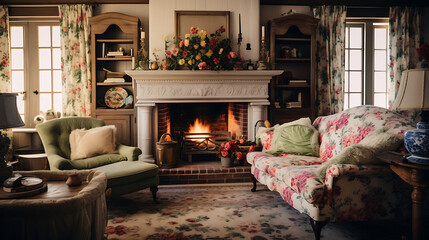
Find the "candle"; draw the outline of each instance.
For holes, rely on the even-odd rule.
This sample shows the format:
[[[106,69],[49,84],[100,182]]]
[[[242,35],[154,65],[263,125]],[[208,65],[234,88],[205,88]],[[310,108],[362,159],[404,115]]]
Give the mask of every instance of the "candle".
[[[145,32],[142,31],[141,34],[141,39],[145,39]]]
[[[262,36],[262,40],[266,40],[264,39],[265,37],[265,28],[266,27],[262,26],[262,31],[261,29]]]
[[[132,57],[132,61],[131,66],[132,64],[131,68],[133,71],[135,64],[135,57]]]
[[[239,34],[243,33],[241,31],[241,14],[239,14]]]

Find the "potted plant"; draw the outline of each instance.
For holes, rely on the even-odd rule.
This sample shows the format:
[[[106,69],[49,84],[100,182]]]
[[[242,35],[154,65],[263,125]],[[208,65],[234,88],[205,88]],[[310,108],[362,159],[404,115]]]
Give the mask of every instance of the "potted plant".
[[[251,152],[255,151],[255,142],[254,142],[247,140],[244,136],[237,140],[236,139],[236,144],[238,147],[233,155],[234,156],[233,159],[235,159],[238,163],[240,165],[244,165],[246,158],[247,154]]]
[[[238,147],[236,144],[235,140],[230,140],[232,141],[222,143],[219,148],[219,156],[221,159],[221,166],[224,167],[231,167],[233,164],[234,158],[233,160],[233,155]]]

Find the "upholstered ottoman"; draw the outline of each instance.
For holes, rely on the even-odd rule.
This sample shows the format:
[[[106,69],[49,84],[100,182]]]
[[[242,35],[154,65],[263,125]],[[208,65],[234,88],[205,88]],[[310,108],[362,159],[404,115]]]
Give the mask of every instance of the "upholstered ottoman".
[[[159,184],[158,171],[158,166],[154,164],[147,163],[139,161],[121,161],[115,163],[94,168],[94,170],[98,170],[106,173],[107,177],[107,189],[111,189],[110,196],[118,196],[123,194],[132,192],[149,187],[152,192],[155,202],[156,200],[156,193],[158,189],[157,186]]]

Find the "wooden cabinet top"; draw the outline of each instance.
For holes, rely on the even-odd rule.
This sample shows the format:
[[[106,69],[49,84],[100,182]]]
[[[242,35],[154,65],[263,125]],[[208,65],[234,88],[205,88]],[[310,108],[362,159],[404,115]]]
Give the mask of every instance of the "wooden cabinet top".
[[[116,25],[125,33],[131,34],[135,34],[138,28],[139,18],[115,12],[111,12],[102,14],[89,18],[89,22],[91,26],[91,31],[95,34],[101,34],[105,32],[110,25]]]
[[[272,30],[271,30],[274,35],[282,35],[286,33],[291,26],[297,26],[302,33],[306,35],[311,35],[313,32],[316,26],[319,21],[319,19],[313,17],[305,14],[296,13],[292,13],[282,17],[276,18],[275,18],[270,21]]]

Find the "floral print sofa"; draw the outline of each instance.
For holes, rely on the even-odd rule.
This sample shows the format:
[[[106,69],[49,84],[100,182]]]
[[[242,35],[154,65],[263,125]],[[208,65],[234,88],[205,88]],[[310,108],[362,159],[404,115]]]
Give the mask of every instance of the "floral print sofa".
[[[319,117],[312,124],[319,131],[320,151],[319,156],[304,156],[282,153],[273,155],[265,152],[252,152],[247,155],[247,161],[252,165],[251,170],[254,187],[252,191],[256,191],[256,180],[265,185],[272,191],[278,191],[285,201],[300,212],[309,215],[316,239],[320,239],[321,228],[329,221],[353,221],[388,218],[397,213],[397,207],[400,203],[398,191],[407,191],[408,189],[400,189],[400,181],[387,165],[379,164],[364,165],[346,164],[332,164],[327,168],[325,178],[317,176],[315,172],[325,162],[342,153],[342,150],[360,142],[367,137],[377,141],[377,130],[383,129],[383,131],[397,135],[402,138],[406,130],[415,128],[415,124],[412,119],[386,109],[373,106],[358,106],[334,115]],[[260,136],[263,140],[263,151],[270,150],[273,131],[269,131]]]

